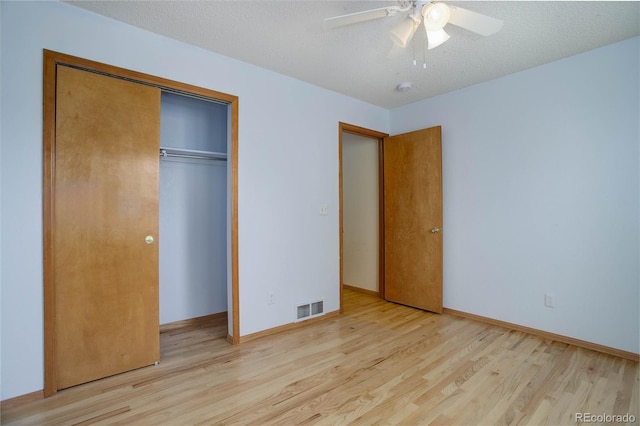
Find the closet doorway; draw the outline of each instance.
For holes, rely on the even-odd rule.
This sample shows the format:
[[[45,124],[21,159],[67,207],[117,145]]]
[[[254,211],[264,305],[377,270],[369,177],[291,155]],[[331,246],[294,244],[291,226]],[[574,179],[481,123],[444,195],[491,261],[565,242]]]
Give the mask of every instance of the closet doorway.
[[[171,101],[197,100],[226,111],[218,118],[226,123],[220,146],[177,148],[194,152],[203,151],[202,156],[228,157],[219,182],[217,192],[226,192],[215,202],[226,229],[213,232],[218,241],[217,250],[227,255],[218,262],[223,264],[226,284],[229,342],[239,343],[238,256],[237,220],[238,132],[238,97],[55,52],[44,50],[43,186],[44,346],[45,396],[52,396],[59,389],[153,363],[157,356],[153,354],[159,340],[158,273],[158,244],[162,245],[162,235],[158,235],[158,174],[160,155],[170,155],[169,148],[160,151],[160,106],[162,97]],[[73,368],[90,372],[81,377],[68,379],[60,370],[70,364],[61,364],[63,339],[74,342],[76,349],[63,348],[68,353],[76,353],[98,343],[108,351],[113,336],[119,336],[118,349],[96,361],[87,353],[85,365],[73,359]],[[151,92],[144,110],[151,118],[151,130],[141,132],[157,139],[146,145],[144,156],[135,154],[138,145],[128,130],[137,122],[138,100],[125,97],[135,90]],[[124,264],[135,264],[136,254],[144,251],[153,257],[142,262],[146,265],[155,265],[155,270],[143,276],[119,273]],[[115,357],[121,361],[129,357],[127,343],[144,338],[154,343],[139,345],[142,352],[149,345],[150,353],[132,363],[127,362],[111,365]],[[124,229],[119,226],[118,216],[136,222],[141,197],[146,210],[152,211],[149,223]],[[118,98],[105,105],[103,99],[112,97],[111,84],[130,87],[119,91],[130,110],[121,115]],[[99,186],[101,192],[96,202],[80,203],[81,193],[88,184]],[[80,317],[73,333],[65,337],[59,333],[68,326],[59,320],[68,310],[75,313],[67,319]],[[96,288],[84,300],[73,299],[70,306],[68,296],[84,286]],[[130,316],[151,325],[143,327],[122,326],[122,317]],[[144,183],[128,172],[138,170],[151,177],[150,183]],[[139,280],[144,281],[149,292],[128,291]],[[118,310],[123,293],[130,294],[128,307],[123,311]],[[87,116],[80,137],[75,133],[79,116]],[[105,111],[119,113],[122,121],[107,119]],[[125,135],[126,143],[110,143],[109,138]],[[126,199],[121,196],[132,188],[141,190]],[[108,212],[109,222],[102,221],[102,212]],[[76,282],[76,288],[65,286],[68,281]],[[91,321],[90,329],[83,329],[83,323]],[[68,79],[69,71],[80,78]],[[83,271],[93,271],[85,280]],[[206,161],[202,158],[190,158],[194,161]],[[78,86],[75,81],[89,81]],[[82,97],[81,102],[75,102],[76,97]]]
[[[228,109],[227,104],[212,100],[200,99],[170,92],[161,92],[159,189],[159,229],[160,239],[159,251],[160,325],[227,312],[227,173]]]

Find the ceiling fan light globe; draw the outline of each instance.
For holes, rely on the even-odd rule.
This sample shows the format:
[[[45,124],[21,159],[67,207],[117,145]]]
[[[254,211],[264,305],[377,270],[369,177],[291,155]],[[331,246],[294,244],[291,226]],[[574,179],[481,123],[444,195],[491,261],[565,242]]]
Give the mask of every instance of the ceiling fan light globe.
[[[395,27],[389,31],[389,35],[391,39],[394,43],[400,47],[404,48],[413,36],[419,24],[410,18],[406,18]]]
[[[439,46],[445,42],[450,38],[450,35],[445,32],[444,29],[441,29],[433,31],[429,30],[425,31],[427,32],[428,50],[435,48]]]
[[[450,9],[446,4],[442,3],[431,3],[424,6],[422,12],[425,28],[429,31],[433,31],[442,29],[449,22],[450,16]]]

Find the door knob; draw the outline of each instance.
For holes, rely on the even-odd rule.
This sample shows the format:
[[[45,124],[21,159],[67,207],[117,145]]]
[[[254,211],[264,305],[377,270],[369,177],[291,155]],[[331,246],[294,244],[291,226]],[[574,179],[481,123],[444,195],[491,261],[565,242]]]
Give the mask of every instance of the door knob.
[[[145,242],[148,244],[153,244],[154,240],[154,237],[151,235],[147,235],[145,238]]]
[[[431,233],[435,234],[439,232],[441,230],[437,227],[433,227],[431,230]]]

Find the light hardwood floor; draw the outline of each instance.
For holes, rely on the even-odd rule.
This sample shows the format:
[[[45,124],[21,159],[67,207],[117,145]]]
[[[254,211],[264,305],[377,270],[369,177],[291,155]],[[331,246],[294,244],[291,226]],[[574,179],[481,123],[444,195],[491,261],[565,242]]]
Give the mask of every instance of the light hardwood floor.
[[[622,415],[629,413],[639,422],[639,363],[444,314],[437,315],[382,301],[372,296],[346,290],[345,295],[345,313],[322,322],[233,346],[227,344],[225,320],[212,320],[206,327],[168,330],[161,335],[161,364],[108,378],[59,392],[56,396],[2,411],[2,424],[100,424],[147,425],[236,424],[240,425],[343,424],[446,424],[455,425],[534,424],[563,425],[576,424],[575,413]]]

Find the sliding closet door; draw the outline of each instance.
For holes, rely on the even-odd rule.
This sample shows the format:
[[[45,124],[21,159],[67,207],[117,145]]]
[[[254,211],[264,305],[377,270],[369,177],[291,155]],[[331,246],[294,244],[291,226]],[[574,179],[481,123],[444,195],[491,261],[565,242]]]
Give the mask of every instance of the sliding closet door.
[[[55,331],[56,387],[61,389],[154,363],[159,360],[158,277],[158,158],[160,123],[160,89],[63,66],[57,66],[54,208]]]

